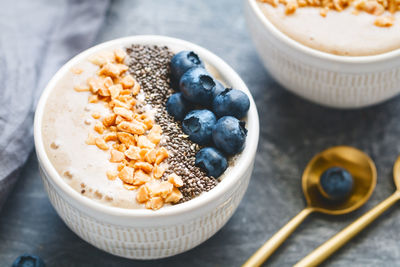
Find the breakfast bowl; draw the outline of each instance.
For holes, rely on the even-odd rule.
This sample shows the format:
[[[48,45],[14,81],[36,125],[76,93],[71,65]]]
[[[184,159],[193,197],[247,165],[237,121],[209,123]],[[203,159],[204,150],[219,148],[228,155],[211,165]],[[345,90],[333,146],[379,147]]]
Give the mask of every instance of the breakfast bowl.
[[[133,259],[154,259],[172,256],[188,250],[202,243],[216,233],[230,218],[238,206],[247,188],[252,172],[259,136],[259,125],[258,116],[255,104],[248,89],[236,72],[221,59],[209,51],[189,42],[173,38],[161,36],[134,36],[114,40],[97,45],[77,55],[62,67],[50,81],[42,94],[36,110],[34,128],[35,147],[39,163],[42,180],[51,203],[61,218],[71,230],[87,242],[100,249],[115,255]],[[46,104],[61,80],[80,62],[101,51],[133,45],[167,46],[174,52],[185,50],[191,50],[198,54],[208,67],[212,68],[227,85],[245,92],[250,100],[250,107],[245,121],[248,130],[246,144],[243,151],[235,157],[233,165],[228,167],[221,180],[215,187],[186,202],[167,206],[157,210],[125,208],[107,205],[83,195],[69,185],[56,168],[50,159],[45,146],[46,141],[43,135],[43,120]]]
[[[259,55],[265,67],[274,78],[284,87],[295,94],[313,102],[326,106],[338,108],[357,108],[364,107],[379,103],[397,95],[400,91],[400,49],[395,49],[381,54],[357,56],[336,55],[309,47],[289,37],[281,31],[266,17],[261,9],[257,0],[245,0],[245,15],[249,31]]]

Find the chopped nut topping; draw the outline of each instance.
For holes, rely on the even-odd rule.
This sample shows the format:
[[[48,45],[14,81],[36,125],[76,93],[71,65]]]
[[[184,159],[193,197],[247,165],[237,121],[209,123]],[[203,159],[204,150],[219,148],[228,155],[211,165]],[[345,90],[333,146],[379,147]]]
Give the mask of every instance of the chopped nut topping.
[[[178,201],[182,198],[182,194],[177,188],[173,188],[172,192],[165,198],[165,202],[168,203],[175,203],[180,202]]]
[[[156,210],[160,209],[164,204],[164,202],[162,198],[160,197],[153,197],[148,201],[146,203],[146,208]]]
[[[147,136],[147,137],[152,143],[157,144],[160,142],[161,138],[161,127],[158,125],[154,125]]]
[[[95,138],[95,143],[97,147],[103,150],[108,150],[108,146],[104,140],[104,139],[100,137],[96,137],[98,138]]]
[[[162,135],[162,128],[154,122],[154,118],[148,114],[137,110],[135,97],[140,91],[140,84],[129,74],[124,74],[128,69],[127,65],[123,64],[126,54],[124,50],[118,48],[114,53],[106,52],[91,56],[89,60],[100,68],[96,75],[87,79],[87,85],[75,86],[75,91],[90,91],[88,103],[104,102],[104,106],[109,109],[110,113],[103,116],[98,112],[93,112],[91,115],[95,121],[94,129],[100,136],[96,137],[90,132],[86,141],[87,145],[95,145],[100,149],[110,151],[110,162],[117,164],[117,171],[107,171],[106,175],[108,180],[114,180],[118,177],[123,183],[123,187],[128,190],[137,190],[136,200],[140,203],[145,203],[146,208],[156,210],[160,208],[166,203],[176,203],[182,198],[182,194],[177,188],[183,185],[182,179],[174,173],[168,176],[168,181],[162,179],[168,165],[159,166],[169,156],[166,148],[159,146]],[[107,142],[111,142],[109,149]]]
[[[396,12],[400,11],[400,0],[321,0],[258,0],[258,1],[269,4],[274,7],[278,7],[279,3],[285,5],[285,14],[290,15],[294,13],[299,7],[316,7],[320,8],[320,16],[326,17],[329,10],[334,10],[340,12],[347,8],[351,7],[355,8],[352,13],[356,15],[361,11],[377,16],[381,16],[375,20],[374,25],[381,27],[389,27],[393,25],[395,20],[393,16],[382,16],[386,10],[392,14]]]
[[[122,132],[118,132],[117,135],[118,138],[121,143],[126,145],[128,146],[132,145],[136,145],[136,141],[133,135],[128,133]]]
[[[94,145],[96,144],[95,141],[96,138],[95,137],[92,133],[89,133],[87,138],[85,142],[86,142],[86,144],[90,145]]]
[[[108,115],[104,118],[102,122],[104,123],[102,124],[106,127],[109,127],[115,124],[116,116],[118,115],[114,114],[109,114],[111,115]]]
[[[113,162],[117,163],[123,161],[121,160],[125,159],[125,154],[117,150],[113,149],[110,152],[111,158],[110,156],[110,161]]]
[[[73,174],[70,170],[66,170],[66,172],[65,170],[63,174],[64,176],[65,177],[71,179],[73,178]]]
[[[144,157],[144,160],[151,164],[154,164],[156,160],[157,152],[157,150],[156,149],[152,149],[146,153]]]
[[[134,177],[132,183],[132,184],[136,185],[140,185],[145,184],[145,183],[150,181],[151,179],[151,177],[147,174],[141,170],[139,170],[135,172]]]
[[[133,86],[132,93],[133,95],[137,95],[140,91],[140,87],[139,83],[135,83],[134,88]]]
[[[99,70],[98,74],[100,75],[109,76],[113,78],[117,78],[120,75],[128,70],[128,68],[126,65],[122,64],[119,64],[107,63]]]
[[[168,158],[168,154],[167,150],[163,147],[161,147],[161,148],[157,150],[156,164],[160,164],[164,159]]]
[[[124,76],[120,81],[121,86],[122,85],[124,89],[129,89],[133,87],[135,83],[136,83],[134,78],[130,75],[128,75]]]
[[[75,91],[79,92],[90,91],[90,87],[86,85],[75,85],[74,88]]]
[[[95,119],[99,119],[101,116],[99,112],[94,112],[93,114],[92,112],[92,117]]]
[[[137,147],[133,145],[130,145],[128,149],[128,150],[125,151],[125,153],[126,157],[127,157],[132,160],[140,160],[141,158],[140,153],[139,155],[140,151],[140,148]]]
[[[123,185],[124,188],[131,191],[134,190],[135,190],[139,187],[134,185],[128,184],[124,182]]]
[[[138,146],[142,148],[149,148],[151,149],[155,147],[155,144],[150,141],[146,136],[142,135],[140,136],[139,137],[137,143]]]
[[[112,141],[116,141],[118,140],[117,135],[115,132],[110,132],[112,133],[108,133],[103,136],[103,139],[107,142]]]
[[[166,181],[162,181],[162,182],[158,184],[159,185],[153,187],[151,193],[152,196],[161,196],[162,198],[166,198],[172,191],[174,187],[170,182]]]
[[[111,180],[115,180],[117,178],[118,174],[117,172],[113,171],[107,171],[106,174],[108,179]]]
[[[183,186],[183,182],[180,176],[179,176],[174,173],[172,173],[172,174],[168,176],[168,181],[176,187],[180,187]]]
[[[71,67],[71,72],[78,75],[82,73],[83,73],[83,69],[76,67],[72,68]]]
[[[137,193],[136,198],[139,203],[143,203],[150,199],[150,193],[148,187],[145,185],[144,185],[140,187]]]
[[[103,134],[104,130],[105,132],[105,127],[101,122],[97,121],[94,127],[94,130],[100,134]]]
[[[115,84],[117,85],[113,85],[108,88],[111,96],[113,99],[118,97],[120,93],[123,89],[123,88],[121,84]]]
[[[123,169],[119,172],[118,177],[124,182],[129,184],[133,184],[134,178],[134,169],[126,166],[127,167],[123,167]]]
[[[165,170],[162,166],[156,165],[153,169],[153,174],[154,178],[159,179],[161,178],[165,171]]]
[[[96,95],[93,95],[89,96],[89,100],[88,98],[89,103],[97,103],[98,101],[98,96]]]
[[[394,23],[394,17],[392,16],[382,16],[384,17],[379,17],[375,20],[374,24],[377,26],[382,27],[389,27],[393,25]]]
[[[134,164],[134,168],[136,169],[140,169],[146,172],[147,173],[148,173],[152,172],[153,166],[152,164],[145,162],[139,161]]]
[[[114,113],[117,115],[119,115],[124,118],[130,121],[134,119],[133,118],[134,115],[132,111],[125,108],[119,107],[114,107]]]
[[[60,145],[58,142],[52,142],[50,145],[51,148],[54,149],[58,149]]]
[[[132,120],[132,122],[123,121],[118,124],[117,127],[119,130],[125,132],[133,134],[137,134],[141,135],[145,133],[145,126],[141,123],[134,120]]]
[[[123,49],[116,49],[114,52],[114,54],[116,62],[120,63],[124,63],[123,62],[127,54],[126,53]]]

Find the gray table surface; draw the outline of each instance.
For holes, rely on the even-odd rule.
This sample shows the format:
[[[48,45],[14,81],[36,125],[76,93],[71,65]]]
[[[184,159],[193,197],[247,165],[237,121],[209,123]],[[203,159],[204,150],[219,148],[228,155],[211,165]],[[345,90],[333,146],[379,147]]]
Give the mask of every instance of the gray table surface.
[[[0,266],[9,266],[16,257],[25,252],[36,253],[43,257],[48,266],[239,266],[266,240],[292,217],[298,213],[305,205],[301,189],[301,174],[308,161],[315,153],[334,145],[351,145],[366,151],[376,162],[378,173],[378,182],[376,190],[368,203],[353,214],[334,217],[317,214],[311,215],[267,263],[272,266],[291,266],[320,244],[394,191],[392,179],[392,165],[400,150],[400,97],[375,107],[352,111],[342,111],[324,108],[303,100],[287,92],[276,83],[263,68],[248,34],[243,16],[243,6],[241,0],[197,1],[144,1],[113,1],[112,5],[98,40],[99,42],[123,36],[139,34],[161,34],[185,39],[206,47],[227,61],[241,76],[247,84],[255,98],[260,116],[261,130],[260,141],[253,175],[247,192],[237,211],[224,228],[208,241],[186,253],[163,260],[151,261],[132,261],[110,255],[95,248],[82,240],[66,227],[48,201],[39,177],[37,161],[33,153],[24,168],[19,181],[0,215]],[[400,250],[399,246],[400,232],[400,209],[394,207],[326,262],[326,266],[400,266]]]

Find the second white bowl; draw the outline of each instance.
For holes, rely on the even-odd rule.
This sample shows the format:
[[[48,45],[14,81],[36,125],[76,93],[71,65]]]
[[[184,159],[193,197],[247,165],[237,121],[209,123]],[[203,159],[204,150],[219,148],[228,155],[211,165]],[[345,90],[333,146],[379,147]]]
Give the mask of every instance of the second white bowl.
[[[272,76],[282,85],[289,90],[298,95],[319,104],[339,108],[355,108],[368,106],[382,102],[400,93],[400,49],[379,55],[355,57],[333,55],[310,48],[299,43],[282,33],[267,19],[258,6],[257,0],[245,0],[245,15],[248,27],[256,48],[265,66]]]

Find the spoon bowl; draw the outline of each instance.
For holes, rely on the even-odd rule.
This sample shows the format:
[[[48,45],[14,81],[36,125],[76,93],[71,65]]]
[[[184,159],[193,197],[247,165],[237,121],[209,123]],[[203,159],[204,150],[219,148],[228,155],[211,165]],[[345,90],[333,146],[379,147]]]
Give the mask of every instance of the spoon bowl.
[[[308,164],[303,174],[302,181],[303,190],[308,206],[319,212],[327,214],[336,215],[348,213],[362,206],[370,197],[376,185],[377,174],[375,166],[371,158],[361,151],[355,148],[346,146],[336,146],[323,151],[315,156]],[[353,176],[353,188],[349,196],[342,201],[333,201],[326,198],[323,194],[320,184],[320,178],[323,172],[332,167],[341,167],[347,170]],[[400,163],[399,168],[400,171]],[[399,180],[400,183],[400,175]]]

